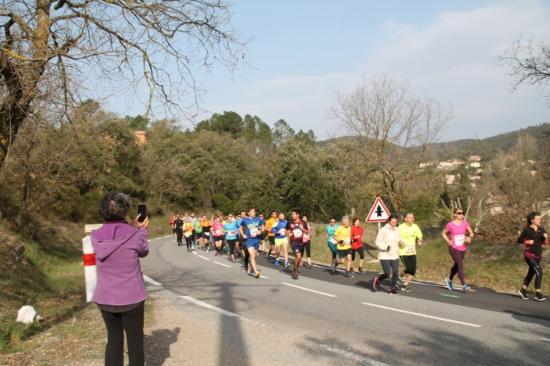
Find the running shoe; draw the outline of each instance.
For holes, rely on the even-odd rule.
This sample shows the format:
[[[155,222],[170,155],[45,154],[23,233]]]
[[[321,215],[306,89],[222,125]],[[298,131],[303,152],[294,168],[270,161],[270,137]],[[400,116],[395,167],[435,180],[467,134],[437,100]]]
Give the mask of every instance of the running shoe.
[[[390,295],[397,295],[397,290],[396,288],[392,288],[390,291]]]
[[[404,281],[402,277],[400,276],[397,281],[399,286],[402,286],[404,283]]]
[[[312,265],[311,264],[307,264],[306,267],[307,269],[311,269],[312,267]]]
[[[400,289],[402,289],[400,290],[406,292],[410,292],[412,291],[410,287],[406,285],[402,285]]]
[[[451,291],[453,290],[453,286],[452,282],[449,278],[445,278],[445,280],[444,280],[446,288]]]
[[[364,274],[365,272],[363,268],[361,266],[360,268],[359,266],[358,271],[360,274]]]
[[[546,299],[542,294],[541,292],[536,292],[536,294],[534,298],[534,300],[539,301],[541,302],[546,300]]]
[[[467,285],[463,285],[462,287],[462,291],[465,292],[470,292],[472,291],[471,287]]]
[[[378,276],[374,278],[373,283],[372,285],[374,290],[377,291],[379,290],[379,283],[380,281]]]
[[[262,272],[258,271],[254,273],[254,276],[256,279],[260,278],[261,274],[261,273]]]
[[[280,267],[280,262],[278,258],[274,263],[275,267]]]
[[[287,261],[285,261],[285,268],[289,268],[290,267],[290,263]]]
[[[528,295],[527,290],[522,288],[518,291],[520,295],[523,300],[527,300],[529,299]]]
[[[350,273],[350,271],[346,271],[345,273],[345,277],[349,278],[353,278],[353,274],[352,270]]]
[[[336,272],[336,264],[333,264],[331,267],[331,274],[337,273]]]

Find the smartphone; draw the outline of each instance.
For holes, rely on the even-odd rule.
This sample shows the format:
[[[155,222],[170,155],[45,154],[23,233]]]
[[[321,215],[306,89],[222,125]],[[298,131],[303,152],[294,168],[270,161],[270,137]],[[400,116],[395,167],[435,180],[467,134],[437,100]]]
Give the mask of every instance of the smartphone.
[[[147,217],[147,208],[146,204],[139,204],[137,208],[138,210],[138,214],[140,215],[138,219],[138,222],[143,222]]]

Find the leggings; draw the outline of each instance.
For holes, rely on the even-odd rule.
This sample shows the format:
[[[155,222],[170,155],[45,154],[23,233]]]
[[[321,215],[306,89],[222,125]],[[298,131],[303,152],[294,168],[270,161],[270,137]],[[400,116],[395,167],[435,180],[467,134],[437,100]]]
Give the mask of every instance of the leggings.
[[[460,251],[453,248],[449,246],[449,252],[452,258],[453,258],[454,264],[450,271],[449,279],[452,281],[454,277],[457,273],[460,281],[463,286],[466,284],[465,278],[464,265],[464,258],[467,251]]]
[[[532,258],[524,257],[527,264],[528,264],[529,268],[528,272],[524,280],[524,286],[528,287],[534,275],[535,277],[535,289],[540,289],[543,275],[542,267],[541,269],[540,264],[540,259],[536,259]]]
[[[186,245],[187,249],[191,249],[193,240],[192,236],[187,236],[189,237],[185,237]]]
[[[248,270],[250,257],[250,253],[248,249],[245,244],[244,249],[244,253],[245,251],[244,258],[244,265],[246,270]]]
[[[356,252],[359,253],[359,257],[362,261],[364,258],[364,249],[363,247],[359,247],[361,248],[353,249],[352,254],[352,258],[353,262],[355,260],[355,256]]]
[[[327,242],[327,245],[332,254],[332,256],[333,262],[337,257],[338,251],[336,245],[330,242]]]
[[[227,239],[227,241],[229,248],[229,255],[234,255],[236,241],[238,240],[234,239]]]
[[[178,246],[181,246],[183,243],[182,239],[183,233],[182,229],[177,229],[175,230],[177,241]]]
[[[107,342],[105,354],[105,366],[123,366],[124,332],[126,335],[128,348],[129,366],[141,366],[145,364],[144,355],[144,347],[143,343],[144,337],[144,305],[142,302],[139,306],[126,312],[118,313],[113,313],[103,310],[101,311],[107,330]]]
[[[399,269],[399,259],[393,260],[380,260],[381,265],[384,273],[378,277],[379,281],[383,281],[391,276],[392,281],[391,286],[392,290],[397,288],[397,284]]]
[[[309,258],[311,257],[311,241],[307,241],[309,242],[304,243],[304,246],[306,257]]]

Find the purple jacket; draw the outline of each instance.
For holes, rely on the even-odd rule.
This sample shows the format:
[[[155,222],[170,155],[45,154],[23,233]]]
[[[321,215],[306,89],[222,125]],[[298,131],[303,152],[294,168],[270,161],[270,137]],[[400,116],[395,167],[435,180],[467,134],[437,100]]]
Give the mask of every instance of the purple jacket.
[[[106,222],[101,228],[91,232],[91,241],[96,254],[97,276],[97,284],[93,299],[94,303],[108,305],[126,305],[138,303],[144,301],[147,296],[141,271],[139,258],[147,256],[149,249],[147,232],[145,228],[139,229],[132,226],[123,221]]]

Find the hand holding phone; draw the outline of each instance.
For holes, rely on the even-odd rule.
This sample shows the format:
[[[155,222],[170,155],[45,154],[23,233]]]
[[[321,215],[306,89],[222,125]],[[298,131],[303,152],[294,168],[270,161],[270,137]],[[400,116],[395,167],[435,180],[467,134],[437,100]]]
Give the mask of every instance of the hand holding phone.
[[[143,222],[144,222],[147,217],[147,208],[146,204],[139,204],[137,210],[138,208],[138,222],[142,223]]]

